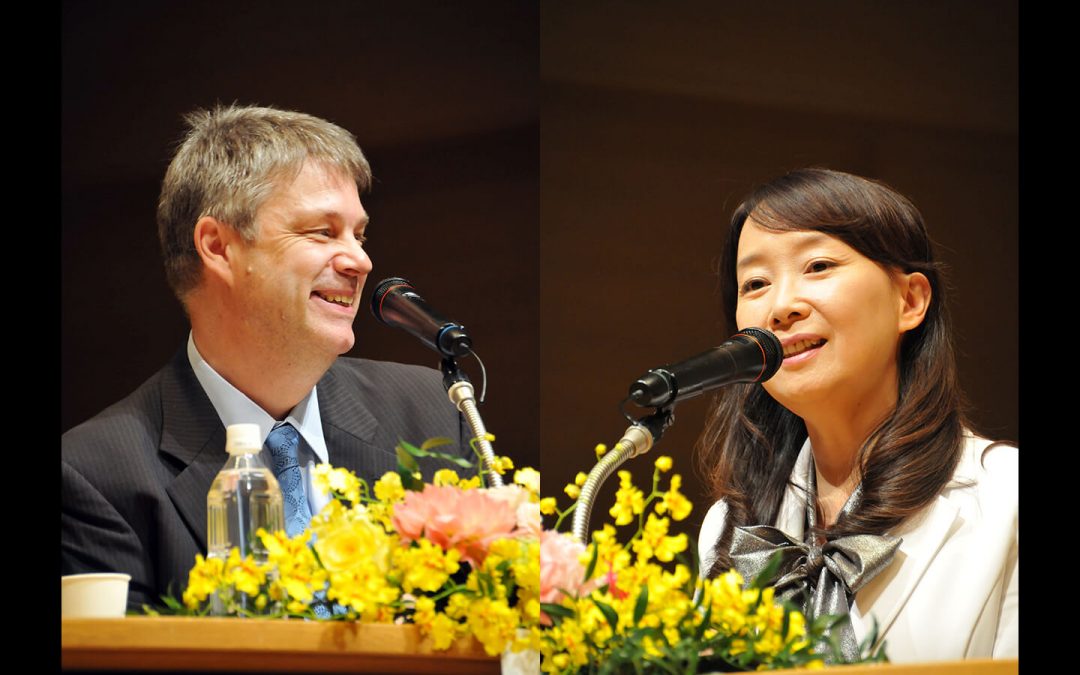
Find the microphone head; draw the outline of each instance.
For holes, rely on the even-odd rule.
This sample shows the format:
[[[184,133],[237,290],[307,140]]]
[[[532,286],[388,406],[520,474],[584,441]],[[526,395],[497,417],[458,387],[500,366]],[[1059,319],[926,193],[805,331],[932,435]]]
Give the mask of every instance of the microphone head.
[[[680,362],[651,369],[631,385],[628,396],[629,400],[642,407],[651,406],[662,407],[699,395],[723,385],[735,383],[761,383],[771,378],[780,368],[783,358],[783,350],[779,339],[769,331],[756,328],[747,328],[735,334],[719,346]]]
[[[741,336],[751,339],[759,345],[764,355],[764,369],[756,381],[758,383],[766,381],[776,374],[782,364],[783,358],[783,348],[781,342],[771,331],[751,327],[742,329],[732,337]]]
[[[408,280],[398,277],[390,277],[380,282],[373,293],[371,303],[372,314],[380,323],[393,328],[401,328],[419,339],[426,345],[446,357],[464,356],[472,352],[472,341],[461,325],[446,319],[427,305]]]
[[[372,296],[370,309],[373,315],[379,322],[391,327],[397,327],[394,323],[389,322],[383,315],[383,302],[387,295],[394,289],[402,286],[401,291],[410,291],[415,293],[411,283],[406,279],[398,277],[391,277],[385,279],[378,284],[375,289]]]

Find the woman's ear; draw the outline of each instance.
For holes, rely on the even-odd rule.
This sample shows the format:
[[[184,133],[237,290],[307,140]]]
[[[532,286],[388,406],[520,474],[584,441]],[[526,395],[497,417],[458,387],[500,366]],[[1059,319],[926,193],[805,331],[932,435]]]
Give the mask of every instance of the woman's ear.
[[[899,274],[897,280],[901,296],[900,316],[898,328],[901,334],[921,326],[932,300],[932,290],[929,280],[923,273],[917,272]]]

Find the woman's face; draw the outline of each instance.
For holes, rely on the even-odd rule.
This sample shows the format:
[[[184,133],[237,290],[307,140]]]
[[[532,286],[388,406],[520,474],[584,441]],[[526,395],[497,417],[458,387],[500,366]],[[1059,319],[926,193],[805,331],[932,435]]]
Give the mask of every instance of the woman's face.
[[[741,233],[737,253],[738,296],[736,318],[739,328],[756,327],[771,330],[783,343],[785,357],[780,371],[762,386],[781,404],[804,419],[818,411],[853,413],[849,406],[894,407],[898,390],[897,357],[900,335],[920,324],[929,300],[929,283],[925,283],[925,302],[918,308],[920,281],[912,288],[911,278],[924,275],[891,273],[835,237],[814,231],[769,231],[748,218]]]

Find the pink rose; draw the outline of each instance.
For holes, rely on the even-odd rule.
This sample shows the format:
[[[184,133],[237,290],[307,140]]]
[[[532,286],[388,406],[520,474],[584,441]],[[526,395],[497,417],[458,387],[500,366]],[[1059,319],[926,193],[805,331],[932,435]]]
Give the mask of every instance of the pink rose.
[[[540,601],[544,603],[557,603],[564,597],[563,590],[575,595],[589,592],[591,584],[585,584],[585,569],[579,558],[586,550],[585,546],[570,534],[544,530],[540,536]],[[550,617],[541,611],[541,625],[551,625]]]
[[[409,491],[404,500],[394,506],[393,524],[404,540],[416,541],[424,537],[446,550],[457,549],[464,559],[475,567],[484,561],[491,541],[511,535],[517,523],[516,511],[507,500],[493,498],[481,490],[464,490],[451,486],[438,486],[427,484],[422,492]]]

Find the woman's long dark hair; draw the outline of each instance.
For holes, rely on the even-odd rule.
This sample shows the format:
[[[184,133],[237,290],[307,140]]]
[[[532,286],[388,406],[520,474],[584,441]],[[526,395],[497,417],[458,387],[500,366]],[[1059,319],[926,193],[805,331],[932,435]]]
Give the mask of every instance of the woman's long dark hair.
[[[836,237],[866,257],[890,269],[926,274],[932,290],[931,302],[921,325],[903,335],[898,356],[899,387],[897,407],[864,441],[856,460],[862,483],[862,500],[854,511],[840,516],[832,527],[820,531],[829,538],[853,534],[885,534],[930,503],[951,478],[961,456],[966,404],[959,385],[941,265],[934,260],[930,239],[920,213],[909,200],[882,183],[831,170],[813,168],[794,171],[755,189],[734,213],[720,266],[722,296],[730,333],[737,331],[734,321],[737,300],[736,257],[742,228],[749,215],[760,226],[776,231],[813,230]],[[726,499],[728,510],[710,576],[731,568],[729,550],[733,527],[774,523],[796,459],[808,433],[803,420],[780,405],[759,385],[735,385],[722,390],[698,443],[698,457],[715,499]]]

